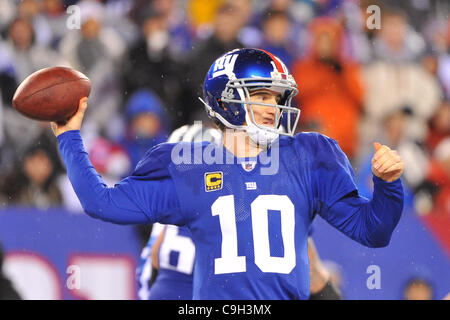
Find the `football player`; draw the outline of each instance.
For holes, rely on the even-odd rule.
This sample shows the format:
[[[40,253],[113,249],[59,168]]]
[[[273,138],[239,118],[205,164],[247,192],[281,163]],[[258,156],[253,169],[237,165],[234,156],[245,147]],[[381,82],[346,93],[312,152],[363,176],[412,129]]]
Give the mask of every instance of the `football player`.
[[[205,78],[203,102],[210,117],[216,120],[223,132],[222,145],[207,142],[195,143],[163,143],[149,150],[131,175],[111,188],[107,187],[90,163],[79,132],[87,104],[87,98],[80,99],[79,111],[65,124],[51,123],[71,182],[86,213],[93,217],[120,224],[159,223],[186,226],[190,231],[196,250],[193,284],[193,299],[307,299],[310,294],[309,260],[307,254],[308,229],[317,214],[350,238],[368,247],[383,247],[389,244],[392,233],[400,218],[403,207],[403,190],[400,177],[404,169],[403,161],[396,151],[376,143],[373,160],[374,188],[372,200],[359,196],[354,180],[354,172],[346,156],[333,139],[316,133],[295,133],[300,110],[291,106],[292,97],[298,92],[297,85],[285,66],[278,58],[263,50],[243,48],[231,51],[218,58],[212,65]],[[286,123],[286,131],[282,132],[280,125],[282,121]]]
[[[151,234],[147,244],[141,252],[140,263],[136,271],[136,276],[138,284],[138,298],[142,300],[192,300],[193,276],[193,270],[195,255],[195,249],[189,231],[186,227],[179,227],[172,225],[165,226],[157,223],[153,225]],[[166,142],[172,143],[181,142],[195,142],[208,141],[214,143],[220,143],[221,137],[220,131],[212,127],[213,123],[203,123],[200,121],[190,125],[185,125],[173,131]]]
[[[157,223],[153,225],[151,236],[147,244],[142,251],[140,264],[137,270],[138,292],[139,299],[144,300],[188,300],[192,299],[193,282],[193,268],[195,256],[195,248],[189,232],[187,228],[170,225],[165,226]],[[337,287],[331,280],[331,275],[322,263],[313,240],[310,236],[308,239],[308,252],[310,268],[310,300],[338,300],[342,299],[340,291]]]
[[[138,284],[138,297],[142,300],[192,300],[193,276],[193,268],[195,256],[195,249],[189,231],[186,227],[179,227],[172,225],[165,226],[157,223],[153,225],[151,235],[147,244],[141,252],[140,263],[137,269],[136,276]],[[338,300],[342,298],[339,290],[330,280],[331,276],[321,262],[312,237],[308,237],[308,253],[310,268],[310,300]],[[190,142],[208,141],[216,144],[221,143],[221,135],[219,130],[211,128],[208,122],[206,126],[200,122],[192,125],[186,125],[177,129],[172,133],[167,142],[172,143],[183,141]]]

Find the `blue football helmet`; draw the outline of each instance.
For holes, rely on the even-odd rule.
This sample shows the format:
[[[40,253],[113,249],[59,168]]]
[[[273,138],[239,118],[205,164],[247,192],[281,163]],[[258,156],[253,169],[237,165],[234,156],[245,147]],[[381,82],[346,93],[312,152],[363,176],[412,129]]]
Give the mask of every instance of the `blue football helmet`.
[[[299,109],[291,106],[292,98],[298,93],[297,84],[285,65],[279,58],[264,50],[243,48],[230,51],[218,58],[211,66],[205,78],[203,90],[204,100],[200,98],[204,105],[209,116],[219,121],[228,128],[248,130],[250,122],[258,128],[267,132],[292,136],[295,132],[300,113]],[[268,126],[256,123],[252,106],[256,104],[276,108],[274,125]],[[266,89],[280,93],[278,104],[270,104],[250,101],[250,93],[257,89]],[[282,121],[285,127],[281,126]]]

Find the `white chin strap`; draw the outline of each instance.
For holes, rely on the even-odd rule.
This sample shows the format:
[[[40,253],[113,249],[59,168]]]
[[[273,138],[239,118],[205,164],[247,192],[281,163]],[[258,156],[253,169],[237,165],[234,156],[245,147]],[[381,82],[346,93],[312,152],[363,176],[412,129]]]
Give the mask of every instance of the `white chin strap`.
[[[256,144],[260,146],[266,147],[270,145],[275,139],[279,137],[279,133],[277,133],[265,130],[258,127],[251,121],[247,111],[246,115],[246,119],[247,125],[245,129],[245,130],[252,141]]]

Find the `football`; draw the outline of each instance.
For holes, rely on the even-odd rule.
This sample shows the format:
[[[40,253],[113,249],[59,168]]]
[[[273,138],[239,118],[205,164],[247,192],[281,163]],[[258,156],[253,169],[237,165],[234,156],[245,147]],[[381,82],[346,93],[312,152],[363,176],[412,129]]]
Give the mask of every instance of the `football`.
[[[30,75],[18,86],[13,97],[13,107],[24,116],[36,120],[45,121],[64,122],[75,114],[78,109],[79,101],[82,97],[86,97],[90,95],[91,85],[90,80],[82,73],[76,70],[65,67],[52,67],[39,70]]]

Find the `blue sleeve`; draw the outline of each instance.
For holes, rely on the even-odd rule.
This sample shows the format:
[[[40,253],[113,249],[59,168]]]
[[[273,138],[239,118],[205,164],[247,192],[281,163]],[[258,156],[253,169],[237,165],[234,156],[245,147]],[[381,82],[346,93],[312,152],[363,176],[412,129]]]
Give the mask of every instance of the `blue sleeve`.
[[[373,198],[370,200],[355,193],[342,198],[332,206],[323,209],[320,215],[332,225],[345,234],[354,240],[368,247],[384,247],[388,245],[392,234],[401,216],[403,208],[403,190],[401,180],[399,179],[393,182],[386,182],[373,175],[374,187]]]
[[[355,182],[353,169],[347,157],[338,145],[336,141],[323,135],[316,134],[312,140],[314,149],[311,153],[313,158],[312,164],[312,168],[315,200],[322,206],[331,207],[334,203],[347,194],[357,189]]]
[[[146,156],[137,166],[132,175],[124,179],[111,188],[107,186],[92,165],[84,148],[79,130],[74,130],[58,135],[59,149],[67,170],[67,174],[85,212],[91,216],[102,220],[119,224],[134,224],[158,222],[176,224],[184,224],[184,218],[181,213],[173,182],[167,169],[167,164],[162,163],[159,156],[158,149],[154,152],[149,151]]]
[[[403,208],[403,189],[400,179],[390,183],[384,181],[376,177],[373,178],[374,184],[374,190],[372,200],[359,196],[357,190],[354,179],[354,172],[346,156],[334,140],[318,134],[315,160],[313,164],[313,172],[315,184],[315,209],[318,214],[333,226],[354,240],[368,247],[383,247],[388,245],[392,234],[400,218]]]

